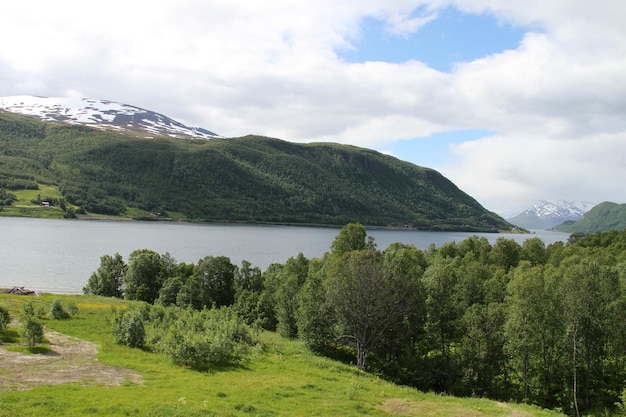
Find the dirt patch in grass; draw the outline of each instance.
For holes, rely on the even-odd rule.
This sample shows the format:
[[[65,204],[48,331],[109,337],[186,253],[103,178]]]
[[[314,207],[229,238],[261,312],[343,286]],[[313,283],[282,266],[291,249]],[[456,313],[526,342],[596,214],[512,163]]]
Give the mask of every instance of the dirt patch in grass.
[[[41,354],[29,354],[7,351],[5,345],[0,345],[0,392],[12,390],[25,390],[40,385],[52,385],[70,383],[79,383],[85,385],[109,385],[116,386],[128,381],[138,384],[143,384],[143,377],[133,370],[114,367],[101,364],[97,358],[97,345],[53,331],[47,330],[45,336],[50,343],[46,352]]]
[[[415,401],[404,399],[392,398],[384,401],[379,408],[391,415],[425,417],[434,416],[469,417],[482,417],[486,415],[478,410],[474,410],[442,401]],[[513,417],[528,417],[528,414],[512,409],[505,403],[497,403],[498,407],[504,410],[506,416]]]
[[[413,401],[405,399],[392,398],[384,401],[379,408],[391,415],[406,416],[418,416],[422,417],[447,415],[445,416],[471,417],[480,417],[486,415],[479,411],[473,410],[459,406],[457,407],[448,403],[437,401]]]

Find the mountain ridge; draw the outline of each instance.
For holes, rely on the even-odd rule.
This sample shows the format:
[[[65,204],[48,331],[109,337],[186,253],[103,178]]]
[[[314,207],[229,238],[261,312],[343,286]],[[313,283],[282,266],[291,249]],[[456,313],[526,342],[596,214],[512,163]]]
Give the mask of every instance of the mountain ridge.
[[[592,233],[605,232],[611,230],[615,230],[620,231],[626,229],[626,204],[619,204],[612,202],[602,202],[584,214],[580,220],[573,222],[565,222],[555,227],[554,230],[569,233],[585,234]]]
[[[67,203],[91,213],[138,218],[178,219],[195,221],[325,225],[342,225],[355,222],[370,226],[397,227],[421,230],[447,230],[489,232],[515,230],[514,226],[484,207],[435,170],[418,166],[366,148],[328,143],[299,144],[278,139],[258,136],[207,140],[184,140],[166,137],[142,138],[96,129],[89,126],[38,121],[34,118],[0,111],[0,187],[17,189],[45,184],[54,185]],[[21,208],[13,211],[19,215]]]
[[[212,139],[222,137],[215,133],[203,128],[187,126],[162,114],[135,106],[108,100],[31,96],[14,96],[0,97],[0,109],[14,113],[35,117],[43,121],[52,121],[70,124],[84,125],[104,130],[110,130],[122,133],[129,133],[184,138]]]
[[[509,222],[525,229],[550,229],[561,224],[566,221],[576,221],[581,219],[585,213],[596,204],[588,201],[568,201],[560,200],[540,200],[515,217],[507,218]]]

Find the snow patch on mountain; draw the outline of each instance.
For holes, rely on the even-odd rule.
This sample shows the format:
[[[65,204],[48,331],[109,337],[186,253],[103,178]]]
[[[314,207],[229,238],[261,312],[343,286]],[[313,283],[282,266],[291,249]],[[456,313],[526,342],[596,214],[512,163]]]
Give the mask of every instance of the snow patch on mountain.
[[[506,220],[511,223],[520,227],[528,229],[549,229],[555,227],[568,220],[577,221],[581,219],[585,212],[589,211],[596,204],[588,201],[573,201],[555,200],[551,201],[547,200],[541,200],[534,204],[517,216]]]
[[[181,138],[195,138],[210,139],[219,138],[220,136],[203,128],[189,127],[164,115],[134,106],[106,100],[98,100],[83,98],[61,98],[30,96],[12,96],[10,97],[0,97],[0,109],[19,114],[36,117],[42,120],[84,125],[106,130],[115,130],[121,132],[143,132],[156,136],[165,136]]]

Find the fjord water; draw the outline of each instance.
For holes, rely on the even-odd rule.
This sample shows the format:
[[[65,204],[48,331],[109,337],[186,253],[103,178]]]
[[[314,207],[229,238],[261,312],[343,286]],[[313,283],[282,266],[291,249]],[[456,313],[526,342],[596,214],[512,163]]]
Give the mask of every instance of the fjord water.
[[[119,253],[126,260],[134,249],[150,249],[162,254],[168,253],[179,262],[194,263],[206,256],[228,256],[233,264],[240,265],[243,259],[264,270],[273,262],[284,263],[288,258],[302,253],[308,258],[320,257],[329,250],[333,240],[339,232],[337,228],[225,224],[200,224],[163,222],[101,221],[38,219],[0,217],[0,288],[19,286],[54,293],[81,293],[89,277],[99,266],[101,256]],[[459,242],[473,235],[485,236],[493,245],[498,237],[512,238],[521,243],[531,237],[539,237],[547,244],[567,240],[569,234],[541,231],[528,235],[451,232],[434,232],[368,229],[368,234],[374,237],[379,249],[383,249],[395,242],[413,244],[420,249],[427,249],[431,243],[438,246],[451,241]]]

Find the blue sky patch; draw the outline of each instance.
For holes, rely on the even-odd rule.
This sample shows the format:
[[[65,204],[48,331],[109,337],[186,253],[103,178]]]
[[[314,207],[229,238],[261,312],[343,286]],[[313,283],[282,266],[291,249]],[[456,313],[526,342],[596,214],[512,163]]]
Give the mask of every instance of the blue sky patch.
[[[459,130],[436,133],[427,137],[417,138],[395,142],[392,147],[387,149],[394,155],[402,155],[402,159],[420,166],[437,169],[445,164],[450,157],[449,150],[449,146],[453,144],[458,144],[469,141],[477,140],[485,137],[492,136],[495,132],[489,130],[477,129],[465,129]]]
[[[494,16],[485,14],[465,14],[451,7],[439,12],[438,17],[424,25],[415,32],[405,36],[392,34],[385,27],[385,22],[372,18],[367,18],[362,24],[361,37],[352,43],[355,49],[338,51],[338,56],[348,62],[382,61],[396,63],[405,62],[412,59],[418,60],[435,69],[447,72],[458,62],[467,62],[509,49],[517,48],[525,33],[526,29],[501,23]]]

